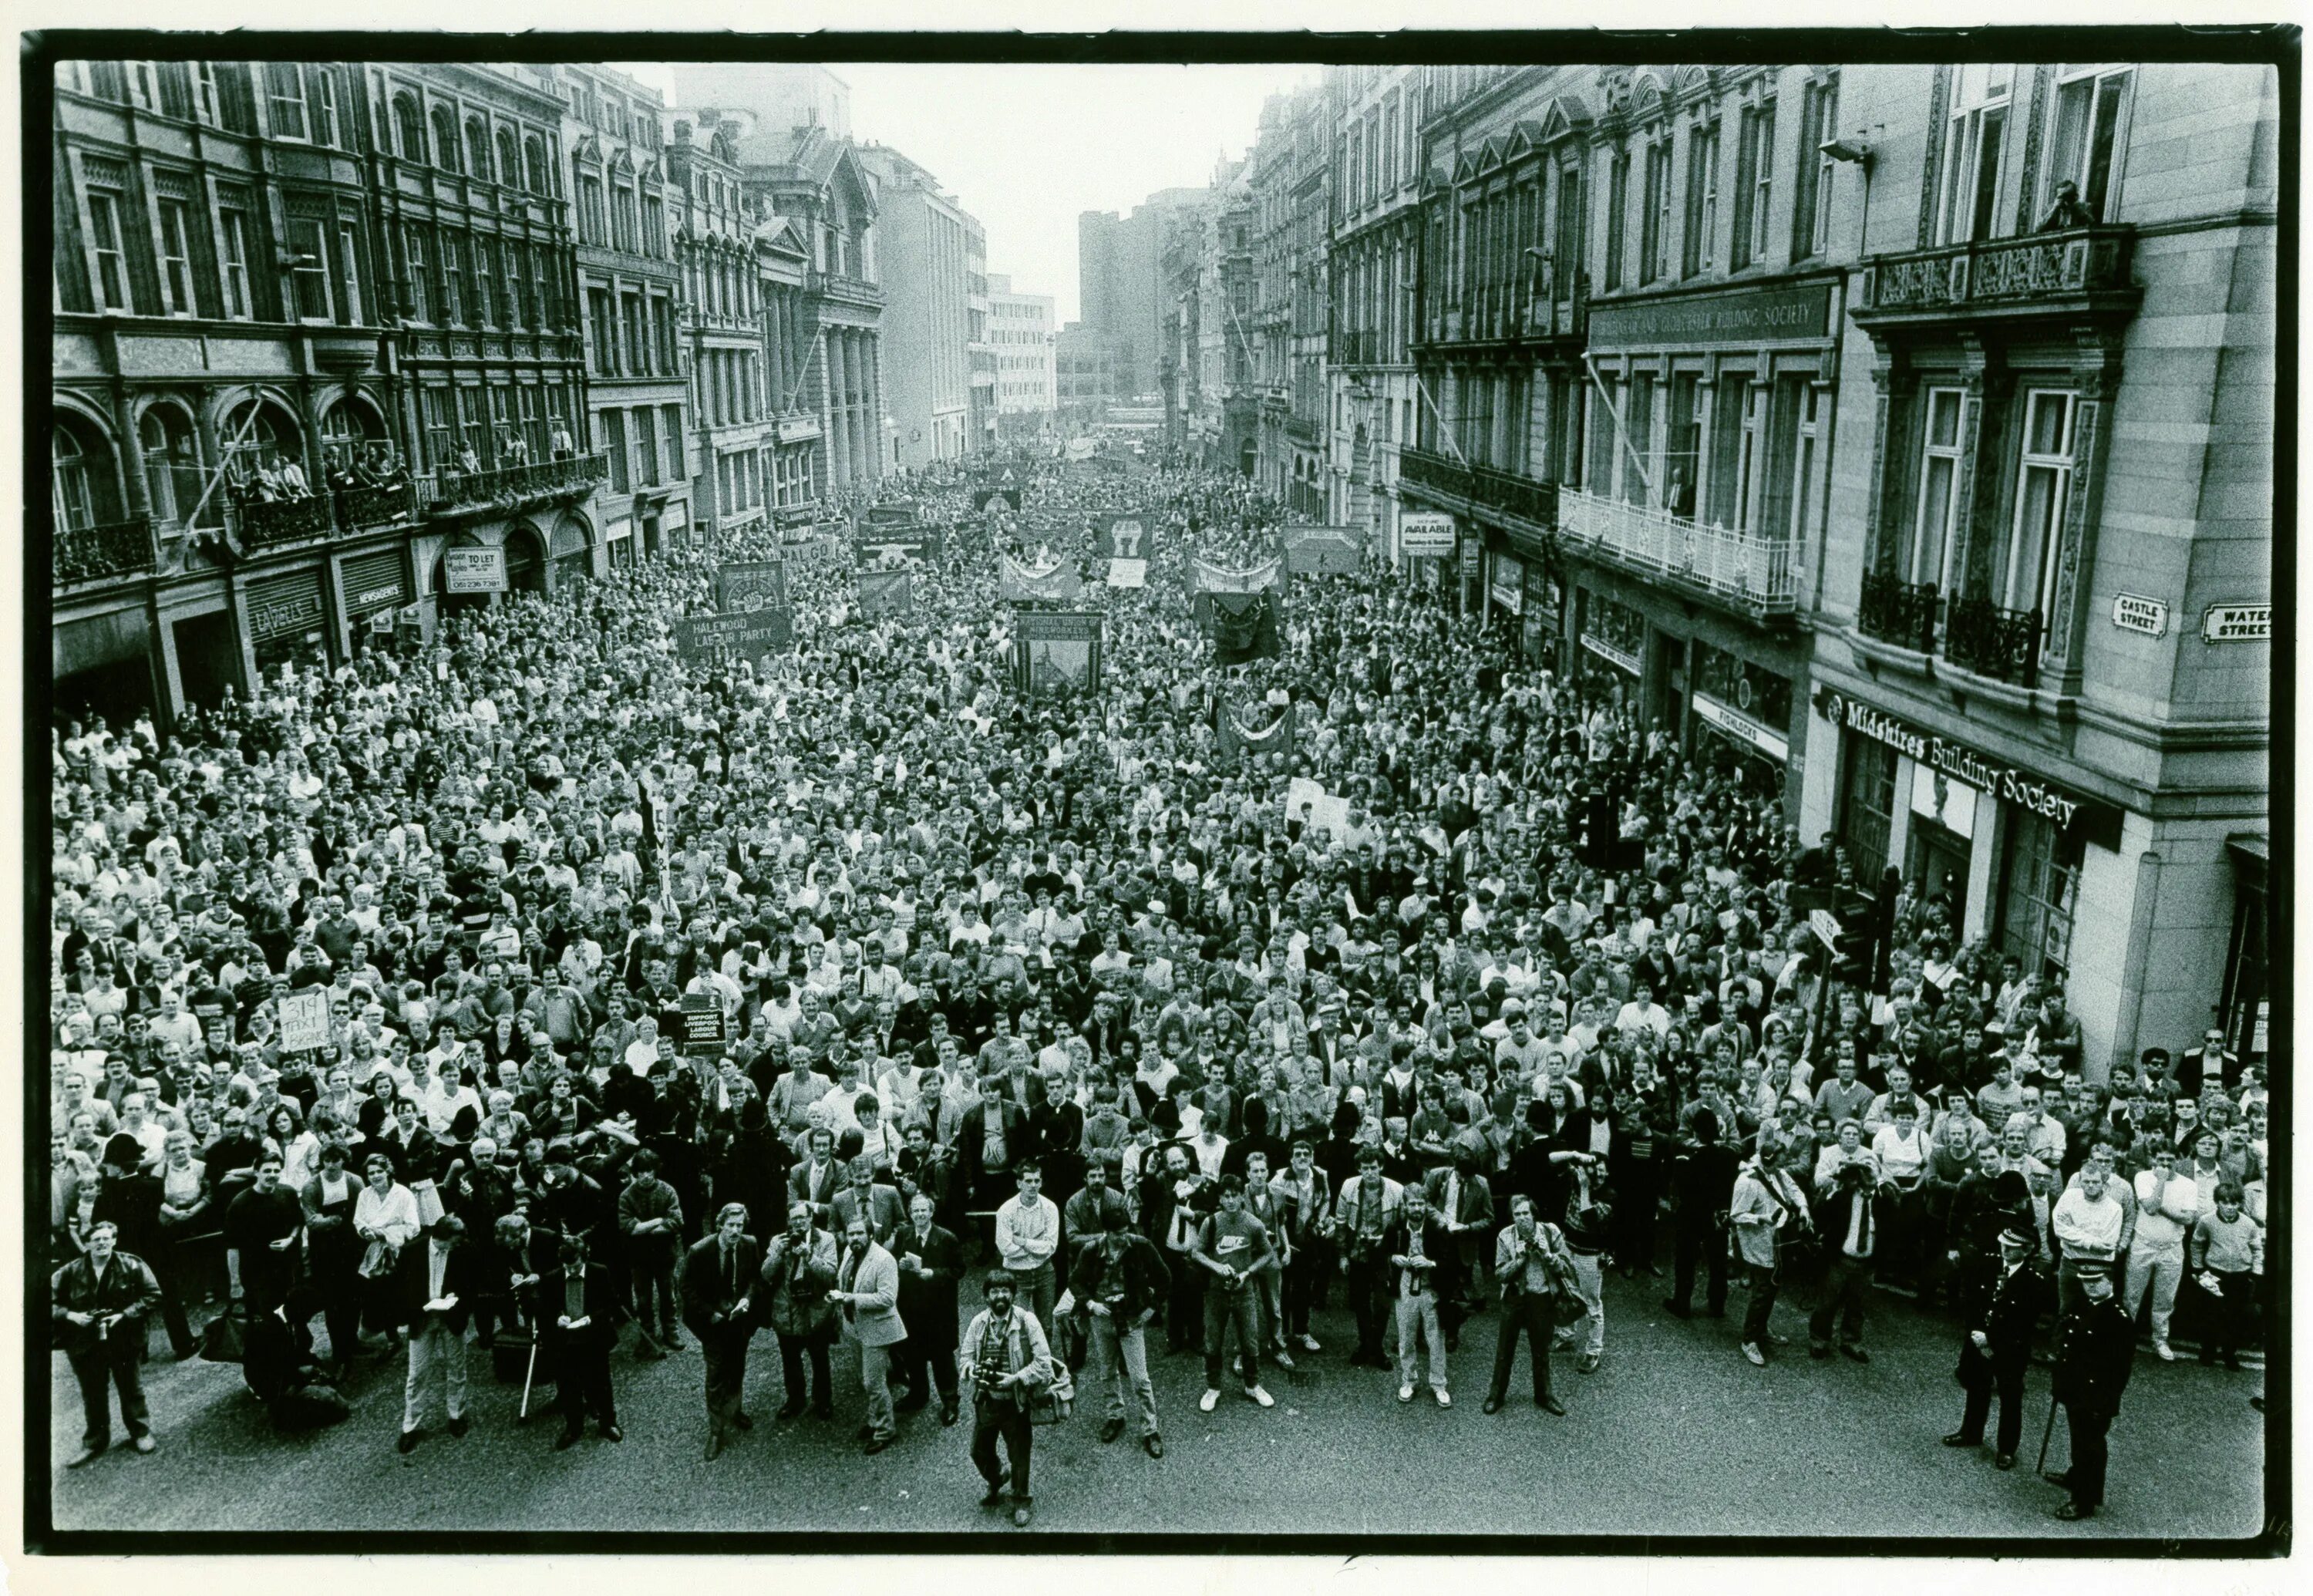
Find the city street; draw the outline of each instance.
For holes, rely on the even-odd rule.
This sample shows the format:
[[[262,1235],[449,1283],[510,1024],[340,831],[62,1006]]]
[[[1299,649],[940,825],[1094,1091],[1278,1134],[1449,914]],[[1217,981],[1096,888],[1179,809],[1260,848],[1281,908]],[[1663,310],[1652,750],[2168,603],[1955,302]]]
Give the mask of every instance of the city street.
[[[1555,1419],[1532,1406],[1522,1362],[1500,1414],[1481,1413],[1493,1327],[1473,1325],[1452,1363],[1454,1407],[1395,1402],[1393,1377],[1345,1366],[1353,1335],[1340,1309],[1320,1316],[1321,1353],[1302,1379],[1271,1370],[1274,1410],[1260,1412],[1228,1382],[1213,1415],[1199,1414],[1200,1365],[1187,1355],[1153,1360],[1167,1456],[1153,1461],[1126,1436],[1105,1447],[1095,1437],[1104,1408],[1081,1382],[1075,1416],[1035,1437],[1035,1532],[1070,1532],[2001,1537],[2229,1538],[2254,1532],[2261,1508],[2261,1416],[2247,1406],[2263,1377],[2140,1358],[2112,1439],[2110,1507],[2093,1521],[2062,1525],[2048,1516],[2063,1494],[2029,1473],[2047,1409],[2045,1369],[2032,1371],[2023,1462],[1999,1473],[1989,1454],[1939,1445],[1961,1411],[1949,1330],[1896,1299],[1869,1325],[1870,1365],[1808,1361],[1800,1321],[1779,1306],[1777,1322],[1800,1342],[1763,1371],[1742,1361],[1728,1322],[1671,1319],[1642,1284],[1610,1283],[1606,1360],[1587,1377],[1561,1352],[1552,1372],[1569,1415]],[[870,1459],[850,1440],[861,1411],[856,1390],[840,1390],[835,1421],[778,1424],[778,1356],[767,1334],[751,1355],[747,1403],[758,1424],[712,1465],[700,1460],[704,1425],[696,1348],[658,1365],[614,1355],[623,1443],[588,1438],[558,1454],[553,1412],[515,1424],[519,1389],[487,1384],[485,1357],[472,1354],[474,1429],[459,1440],[435,1427],[411,1456],[397,1456],[400,1373],[367,1362],[353,1384],[354,1418],[312,1438],[277,1439],[231,1367],[154,1362],[146,1376],[161,1449],[143,1458],[120,1446],[82,1471],[56,1470],[55,1523],[68,1530],[776,1530],[1023,1533],[977,1504],[981,1487],[967,1459],[970,1417],[944,1431],[935,1408],[905,1418],[896,1446]],[[78,1398],[60,1357],[53,1389],[52,1454],[60,1463],[78,1441]],[[2060,1422],[2048,1467],[2064,1462]]]

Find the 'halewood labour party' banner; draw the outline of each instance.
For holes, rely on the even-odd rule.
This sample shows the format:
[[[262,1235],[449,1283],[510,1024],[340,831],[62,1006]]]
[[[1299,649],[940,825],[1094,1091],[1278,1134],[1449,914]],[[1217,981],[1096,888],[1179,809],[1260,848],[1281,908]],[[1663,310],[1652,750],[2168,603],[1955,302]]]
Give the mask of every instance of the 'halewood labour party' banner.
[[[677,619],[674,627],[677,653],[685,659],[719,668],[739,659],[760,661],[789,647],[792,641],[792,611],[784,607]]]
[[[1098,612],[1023,612],[1016,617],[1015,666],[1016,688],[1030,700],[1054,695],[1062,691],[1079,693],[1097,691],[1101,681],[1103,617]]]
[[[857,577],[859,609],[863,616],[872,619],[890,615],[909,613],[914,610],[913,573],[908,569],[888,571],[862,571]]]
[[[717,600],[718,611],[727,613],[787,607],[787,598],[784,560],[728,562],[719,567],[717,577]]]

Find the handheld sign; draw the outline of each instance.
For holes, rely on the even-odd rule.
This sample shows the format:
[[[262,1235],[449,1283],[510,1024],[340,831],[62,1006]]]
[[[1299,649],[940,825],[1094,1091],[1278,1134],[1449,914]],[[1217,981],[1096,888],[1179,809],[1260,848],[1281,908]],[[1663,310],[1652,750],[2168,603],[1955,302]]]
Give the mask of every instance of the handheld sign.
[[[329,1005],[328,988],[318,986],[290,992],[278,1000],[277,1020],[282,1051],[301,1052],[326,1049],[330,1045]]]

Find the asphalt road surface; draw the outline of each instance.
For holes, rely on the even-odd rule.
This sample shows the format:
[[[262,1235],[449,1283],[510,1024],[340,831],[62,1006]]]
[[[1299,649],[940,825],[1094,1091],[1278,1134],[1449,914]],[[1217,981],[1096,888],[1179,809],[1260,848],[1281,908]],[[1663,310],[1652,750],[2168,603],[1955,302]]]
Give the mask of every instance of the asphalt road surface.
[[[2030,1471],[2048,1408],[2045,1368],[2035,1368],[2027,1391],[2027,1436],[2019,1467],[1997,1472],[1989,1452],[1945,1449],[1939,1437],[1957,1426],[1956,1332],[1907,1301],[1875,1295],[1867,1366],[1805,1356],[1804,1322],[1780,1305],[1776,1327],[1797,1344],[1759,1370],[1738,1355],[1739,1288],[1730,1318],[1670,1318],[1658,1306],[1662,1282],[1609,1278],[1603,1367],[1587,1376],[1561,1351],[1552,1362],[1556,1389],[1570,1411],[1553,1418],[1532,1406],[1523,1358],[1498,1415],[1482,1413],[1494,1338],[1491,1322],[1473,1324],[1452,1362],[1450,1410],[1396,1401],[1394,1375],[1349,1368],[1349,1317],[1336,1305],[1315,1326],[1324,1352],[1296,1374],[1269,1371],[1274,1409],[1262,1411],[1227,1377],[1218,1409],[1200,1414],[1201,1362],[1193,1355],[1152,1357],[1166,1457],[1152,1460],[1125,1435],[1104,1447],[1096,1440],[1104,1401],[1081,1380],[1076,1415],[1059,1428],[1039,1429],[1034,1448],[1035,1522],[1027,1531],[983,1509],[969,1458],[970,1415],[943,1429],[936,1408],[902,1417],[901,1438],[883,1454],[860,1455],[855,1355],[840,1348],[833,1422],[773,1420],[782,1396],[775,1345],[767,1332],[750,1356],[747,1405],[756,1427],[709,1464],[696,1347],[657,1364],[636,1359],[630,1330],[612,1359],[624,1442],[613,1445],[591,1432],[570,1451],[556,1452],[553,1413],[516,1424],[519,1389],[494,1384],[479,1351],[471,1353],[473,1429],[463,1439],[429,1428],[425,1442],[405,1458],[395,1451],[402,1393],[400,1365],[366,1357],[347,1389],[356,1411],[347,1423],[309,1437],[279,1438],[231,1366],[163,1362],[147,1365],[146,1386],[160,1447],[134,1454],[116,1435],[114,1449],[71,1472],[81,1423],[76,1387],[61,1354],[53,1361],[51,1442],[58,1530],[986,1531],[1005,1538],[1053,1532],[2233,1538],[2257,1531],[2263,1500],[2264,1418],[2247,1406],[2265,1383],[2257,1372],[2158,1363],[2147,1351],[2113,1430],[2108,1506],[2097,1520],[2069,1525],[2049,1516],[2063,1494]],[[2064,1461],[2059,1424],[2049,1468]]]

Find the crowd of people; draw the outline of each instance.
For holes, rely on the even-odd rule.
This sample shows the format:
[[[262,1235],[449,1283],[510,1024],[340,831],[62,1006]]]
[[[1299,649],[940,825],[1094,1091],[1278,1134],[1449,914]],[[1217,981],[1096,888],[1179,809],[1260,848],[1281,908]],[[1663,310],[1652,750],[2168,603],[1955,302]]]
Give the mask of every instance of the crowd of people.
[[[1450,1405],[1465,1333],[1494,1319],[1482,1409],[1504,1407],[1523,1341],[1535,1404],[1565,1412],[1554,1357],[1586,1373],[1609,1356],[1605,1280],[1667,1277],[1666,1311],[1719,1318],[1745,1286],[1728,1356],[1866,1360],[1873,1314],[1951,1310],[1961,1319],[1962,1445],[1978,1444],[1998,1397],[1997,1460],[2011,1465],[2033,1340],[2048,1319],[2073,1442],[2069,1517],[2101,1503],[2101,1442],[2138,1340],[2231,1365],[2260,1333],[2268,1102],[2262,1062],[2200,1048],[2089,1061],[2060,981],[1958,931],[1950,898],[1799,836],[1778,784],[1728,750],[1643,721],[1619,684],[1558,675],[1436,587],[1386,568],[1288,579],[1276,656],[1224,666],[1190,604],[1195,559],[1238,569],[1280,555],[1287,518],[1247,481],[1179,462],[1074,464],[1022,447],[830,504],[838,516],[900,496],[946,533],[903,609],[862,613],[846,539],[754,531],[443,622],[430,643],[391,640],[334,669],[288,670],[158,738],[150,724],[62,723],[54,736],[51,1259],[55,1318],[87,1405],[79,1467],[111,1443],[110,1381],[136,1449],[154,1445],[139,1374],[154,1316],[176,1355],[232,1355],[284,1428],[341,1419],[344,1374],[365,1353],[407,1362],[396,1446],[466,1433],[469,1346],[561,1411],[560,1445],[621,1435],[612,1353],[702,1354],[709,1459],[749,1433],[747,1353],[768,1333],[787,1424],[856,1406],[863,1451],[883,1451],[911,1413],[966,1414],[989,1503],[1029,1522],[1033,1430],[1095,1406],[1099,1435],[1165,1455],[1150,1355],[1202,1356],[1207,1413],[1229,1384],[1267,1409],[1266,1370],[1327,1355],[1311,1316],[1338,1301],[1384,1391]],[[1155,525],[1145,587],[1105,589],[1100,679],[1028,699],[1016,688],[998,555],[1058,552],[1099,578],[1093,524],[1119,508]],[[719,564],[783,558],[796,646],[760,662],[686,660],[673,622],[710,611]],[[1801,905],[1859,884],[1888,894],[1885,990],[1840,983]],[[1224,746],[1216,717],[1251,698],[1286,706],[1289,753]],[[975,512],[973,489],[1003,477],[1023,501]]]

